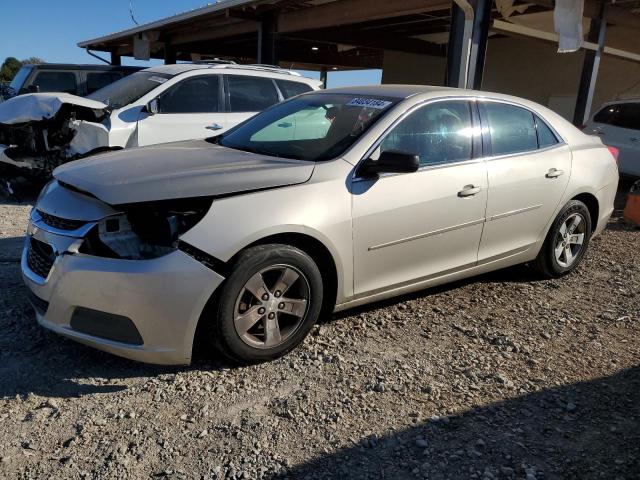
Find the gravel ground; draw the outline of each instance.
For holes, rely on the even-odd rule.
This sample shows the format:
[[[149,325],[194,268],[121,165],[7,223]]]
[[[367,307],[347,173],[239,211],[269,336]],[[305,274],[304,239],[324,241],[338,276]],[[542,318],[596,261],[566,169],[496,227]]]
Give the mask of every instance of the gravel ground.
[[[130,362],[76,344],[38,328],[28,305],[16,262],[29,206],[0,204],[0,478],[170,478],[243,479],[287,477],[293,479],[351,478],[388,479],[430,478],[535,479],[640,478],[640,233],[614,218],[604,233],[593,242],[585,262],[575,274],[561,280],[541,281],[522,266],[355,310],[325,320],[299,349],[280,361],[236,369],[217,359],[200,360],[188,368],[153,367]]]

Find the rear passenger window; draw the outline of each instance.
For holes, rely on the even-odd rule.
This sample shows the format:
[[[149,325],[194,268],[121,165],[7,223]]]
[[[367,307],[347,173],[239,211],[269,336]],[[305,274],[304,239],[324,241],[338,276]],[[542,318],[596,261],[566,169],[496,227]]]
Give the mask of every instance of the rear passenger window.
[[[282,93],[284,98],[287,99],[297,95],[311,91],[312,89],[309,85],[305,83],[292,81],[282,80],[276,80],[278,87]]]
[[[472,127],[470,106],[468,102],[458,101],[442,101],[430,104],[418,109],[404,119],[385,137],[380,146],[380,152],[388,150],[397,150],[418,155],[421,166],[445,164],[472,159]]]
[[[92,93],[114,82],[122,77],[122,75],[118,73],[112,72],[91,72],[86,75],[87,94]]]
[[[76,94],[77,90],[76,77],[74,73],[70,72],[64,72],[44,71],[38,73],[33,83],[33,84],[38,86],[40,92],[62,92]]]
[[[502,155],[536,150],[538,147],[538,143],[533,114],[529,111],[525,109],[511,105],[494,102],[488,102],[484,104],[490,128],[492,155]]]
[[[618,105],[619,109],[613,118],[611,123],[615,126],[628,129],[640,130],[640,103],[629,103]]]
[[[218,75],[203,75],[184,80],[171,87],[164,93],[160,96],[159,101],[160,113],[168,114],[189,113],[210,113],[219,111],[219,101],[220,95]]]
[[[556,136],[547,124],[537,116],[535,118],[536,123],[536,127],[538,138],[538,142],[539,148],[546,148],[558,144],[559,142]]]
[[[620,105],[610,105],[605,107],[595,114],[594,118],[594,122],[606,124],[611,124],[612,119],[619,110]]]
[[[275,86],[271,79],[262,77],[240,76],[228,75],[230,110],[232,112],[255,112],[263,110],[279,102],[279,100]]]

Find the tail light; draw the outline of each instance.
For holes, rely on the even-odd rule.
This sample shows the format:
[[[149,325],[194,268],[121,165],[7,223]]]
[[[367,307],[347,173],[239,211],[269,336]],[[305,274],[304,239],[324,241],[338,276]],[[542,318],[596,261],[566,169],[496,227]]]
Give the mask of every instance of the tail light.
[[[619,149],[615,147],[609,146],[607,146],[607,148],[612,155],[617,165],[618,163],[619,165]]]

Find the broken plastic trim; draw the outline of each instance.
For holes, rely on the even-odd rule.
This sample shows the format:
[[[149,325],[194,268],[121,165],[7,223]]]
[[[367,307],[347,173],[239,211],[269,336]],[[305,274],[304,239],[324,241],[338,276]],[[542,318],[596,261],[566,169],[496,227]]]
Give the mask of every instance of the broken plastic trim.
[[[179,240],[178,243],[178,250],[179,250],[196,260],[220,275],[226,278],[230,272],[227,263],[193,246],[186,242]]]

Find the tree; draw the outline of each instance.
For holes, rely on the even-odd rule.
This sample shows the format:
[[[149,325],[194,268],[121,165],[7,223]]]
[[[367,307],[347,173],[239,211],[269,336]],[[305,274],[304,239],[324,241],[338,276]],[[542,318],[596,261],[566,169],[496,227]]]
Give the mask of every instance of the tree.
[[[14,57],[7,57],[4,62],[0,67],[0,81],[8,82],[12,80],[15,75],[19,70],[23,64],[19,60]]]
[[[39,64],[47,63],[44,60],[38,57],[30,57],[21,61],[22,65]]]

